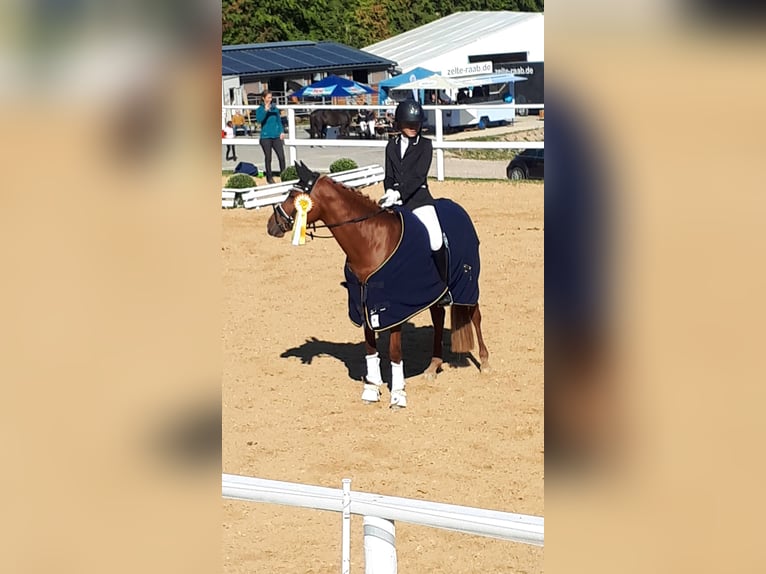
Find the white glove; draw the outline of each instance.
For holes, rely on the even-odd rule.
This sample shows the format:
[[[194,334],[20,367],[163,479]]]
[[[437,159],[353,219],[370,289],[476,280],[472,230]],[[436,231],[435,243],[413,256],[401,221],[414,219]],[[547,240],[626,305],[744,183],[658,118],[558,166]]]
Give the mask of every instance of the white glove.
[[[401,205],[401,197],[399,192],[393,189],[387,189],[379,201],[379,205],[384,208],[390,207],[394,205]]]

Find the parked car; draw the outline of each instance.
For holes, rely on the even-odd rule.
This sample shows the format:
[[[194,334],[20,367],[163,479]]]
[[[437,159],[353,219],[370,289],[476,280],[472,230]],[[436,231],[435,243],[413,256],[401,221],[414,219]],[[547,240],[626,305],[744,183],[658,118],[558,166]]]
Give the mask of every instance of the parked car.
[[[507,177],[512,180],[531,179],[544,179],[544,149],[525,149],[515,156],[507,166]]]

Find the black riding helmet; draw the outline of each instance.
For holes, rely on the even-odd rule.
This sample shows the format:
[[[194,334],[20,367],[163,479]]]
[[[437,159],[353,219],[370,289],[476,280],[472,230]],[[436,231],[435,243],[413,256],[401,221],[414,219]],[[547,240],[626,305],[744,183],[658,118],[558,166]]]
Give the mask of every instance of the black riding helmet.
[[[423,109],[417,101],[409,99],[399,103],[395,111],[395,120],[398,124],[407,123],[417,123],[422,124],[425,119],[425,114]]]

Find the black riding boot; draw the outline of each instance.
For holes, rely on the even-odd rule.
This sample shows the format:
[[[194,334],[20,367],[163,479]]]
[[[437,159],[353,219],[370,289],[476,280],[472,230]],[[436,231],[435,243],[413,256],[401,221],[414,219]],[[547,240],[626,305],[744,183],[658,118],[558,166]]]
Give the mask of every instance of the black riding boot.
[[[447,247],[443,244],[440,249],[432,252],[432,256],[435,262],[440,277],[445,284],[449,286],[449,260]],[[453,301],[450,291],[448,290],[436,304],[440,306],[452,305]]]

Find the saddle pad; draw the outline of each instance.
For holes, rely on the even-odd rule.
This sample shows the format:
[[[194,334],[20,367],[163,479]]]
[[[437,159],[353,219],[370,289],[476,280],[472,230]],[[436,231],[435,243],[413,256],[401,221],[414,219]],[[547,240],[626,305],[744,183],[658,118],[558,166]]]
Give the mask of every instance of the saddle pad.
[[[345,263],[344,272],[348,294],[349,319],[357,326],[365,324],[372,330],[377,332],[389,329],[402,323],[434,304],[447,291],[440,278],[431,253],[426,229],[409,209],[396,209],[402,220],[402,235],[398,246],[384,264],[370,275],[366,283],[361,284]],[[455,240],[449,242],[452,253],[450,261],[450,283],[455,304],[472,305],[478,303],[478,281],[479,271],[478,238],[469,217],[460,206],[449,200],[442,199],[436,201],[437,212],[444,232]]]

